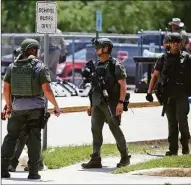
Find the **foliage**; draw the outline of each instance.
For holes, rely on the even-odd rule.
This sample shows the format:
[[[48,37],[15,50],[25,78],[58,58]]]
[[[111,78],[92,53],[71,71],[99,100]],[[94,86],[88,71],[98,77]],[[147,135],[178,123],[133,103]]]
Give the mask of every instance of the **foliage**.
[[[103,14],[103,32],[107,32],[109,28],[114,28],[117,33],[135,33],[141,29],[148,30],[157,30],[161,29],[164,30],[167,26],[169,21],[174,17],[180,17],[185,23],[188,32],[191,31],[191,25],[189,19],[189,11],[191,8],[191,1],[141,1],[136,0],[132,1],[57,1],[58,7],[58,28],[65,32],[95,32],[95,19],[96,21],[95,13],[98,8],[102,10]],[[2,32],[35,32],[36,17],[36,1],[24,0],[2,0]]]

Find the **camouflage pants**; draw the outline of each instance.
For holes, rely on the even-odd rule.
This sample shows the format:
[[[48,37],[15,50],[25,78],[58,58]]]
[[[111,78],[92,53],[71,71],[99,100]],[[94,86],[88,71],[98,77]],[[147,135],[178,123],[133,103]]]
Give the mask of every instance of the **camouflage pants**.
[[[121,129],[120,128],[120,117],[115,117],[115,121],[112,120],[110,116],[107,108],[106,105],[102,104],[101,105],[92,107],[91,128],[91,129],[93,137],[93,153],[98,153],[96,154],[100,155],[100,151],[103,141],[103,137],[102,132],[104,124],[104,122],[107,122],[110,129],[116,141],[117,147],[121,155],[123,156],[127,155],[128,152],[125,138]],[[114,116],[115,114],[115,112],[116,106],[112,106],[111,109],[113,113]]]
[[[28,138],[28,153],[29,159],[28,164],[29,168],[29,172],[36,173],[38,172],[39,160],[40,160],[41,152],[41,130],[40,126],[39,126],[43,116],[44,110],[45,109],[31,109],[33,110],[29,110],[13,111],[12,110],[11,115],[8,121],[7,129],[8,133],[5,137],[3,142],[1,152],[2,150],[1,156],[2,160],[1,167],[2,165],[2,170],[6,171],[8,170],[8,166],[11,158],[14,154],[16,143],[22,132],[24,128],[27,128]]]
[[[168,133],[169,150],[173,152],[177,152],[178,150],[178,140],[179,130],[181,134],[181,138],[180,140],[182,145],[187,143],[190,137],[188,122],[188,116],[187,116],[189,112],[189,106],[188,97],[184,94],[180,94],[180,95],[176,97],[172,97],[166,108],[166,113],[168,121],[168,127],[169,135]]]

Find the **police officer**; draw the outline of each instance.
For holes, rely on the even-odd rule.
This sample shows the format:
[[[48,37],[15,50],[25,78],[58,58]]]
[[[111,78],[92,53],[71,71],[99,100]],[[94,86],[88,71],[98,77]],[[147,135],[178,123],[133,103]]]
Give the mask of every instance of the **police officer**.
[[[161,56],[157,61],[154,68],[154,72],[152,76],[151,82],[150,82],[146,99],[151,102],[153,102],[152,91],[158,79],[158,85],[160,84],[161,88],[160,89],[163,101],[164,106],[166,106],[166,113],[168,121],[168,127],[169,131],[168,135],[169,149],[166,153],[167,156],[176,155],[178,154],[178,135],[180,130],[181,136],[182,154],[189,154],[189,142],[190,136],[188,122],[188,118],[187,116],[189,112],[189,107],[188,96],[190,96],[191,88],[190,78],[191,72],[191,56],[187,53],[181,51],[181,44],[182,38],[179,33],[173,32],[168,35],[170,43],[169,42],[170,48],[170,52]]]
[[[128,151],[125,138],[121,129],[120,128],[121,115],[123,112],[123,103],[125,99],[126,93],[126,72],[124,66],[110,55],[113,47],[111,40],[106,38],[101,38],[97,40],[93,39],[93,45],[95,48],[96,55],[100,58],[99,59],[96,66],[96,70],[104,79],[109,97],[108,101],[112,112],[115,117],[115,123],[111,118],[109,112],[106,105],[102,99],[101,90],[96,81],[92,81],[92,86],[90,99],[91,105],[88,109],[88,114],[91,115],[91,129],[93,137],[93,153],[89,162],[81,164],[83,168],[102,168],[100,152],[103,141],[102,131],[104,122],[107,122],[110,129],[116,141],[118,149],[121,155],[121,159],[117,166],[118,167],[125,166],[130,164],[130,155],[128,155]]]
[[[44,94],[50,102],[54,105],[55,115],[59,117],[60,111],[52,91],[49,84],[50,82],[50,75],[47,67],[43,63],[36,59],[37,54],[39,47],[39,42],[33,39],[25,39],[21,44],[21,49],[20,53],[14,62],[10,64],[8,68],[4,77],[4,95],[7,106],[6,115],[8,118],[8,124],[7,129],[8,133],[5,137],[2,145],[1,154],[1,178],[9,178],[10,176],[8,169],[9,161],[12,156],[14,152],[17,139],[20,137],[21,133],[25,130],[28,137],[28,150],[29,162],[28,160],[29,172],[28,179],[41,179],[40,175],[38,174],[39,168],[39,163],[41,152],[41,125],[44,115],[44,109],[45,105]],[[13,100],[11,102],[11,96],[13,96]]]
[[[16,143],[14,154],[10,161],[10,166],[9,164],[8,170],[11,172],[15,172],[19,162],[19,158],[24,148],[25,144],[28,144],[28,137],[27,135],[23,135],[20,137],[19,138]],[[18,57],[19,53],[20,55],[21,50],[20,46],[19,48],[15,49],[13,53],[14,54],[14,58]],[[42,158],[42,154],[41,156],[41,160],[39,162],[39,170],[43,170],[44,168],[43,160]],[[29,171],[28,166],[24,168],[24,171]],[[5,107],[7,107],[6,105]]]
[[[184,25],[183,21],[182,23],[181,20],[178,18],[173,18],[171,22],[168,23],[168,24],[170,27],[169,33],[168,31],[167,33],[164,40],[164,45],[166,48],[166,44],[168,48],[168,34],[170,34],[172,32],[177,32],[181,34],[182,38],[182,44],[181,48],[182,47],[181,49],[184,51],[187,51],[188,43],[189,45],[189,40],[187,32],[183,29]]]

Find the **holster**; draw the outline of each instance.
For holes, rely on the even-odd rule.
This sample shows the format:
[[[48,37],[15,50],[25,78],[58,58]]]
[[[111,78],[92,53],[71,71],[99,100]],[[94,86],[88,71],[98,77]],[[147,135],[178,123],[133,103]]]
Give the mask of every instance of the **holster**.
[[[45,112],[43,117],[40,123],[40,128],[43,129],[44,129],[47,123],[50,116],[50,113],[49,112]]]

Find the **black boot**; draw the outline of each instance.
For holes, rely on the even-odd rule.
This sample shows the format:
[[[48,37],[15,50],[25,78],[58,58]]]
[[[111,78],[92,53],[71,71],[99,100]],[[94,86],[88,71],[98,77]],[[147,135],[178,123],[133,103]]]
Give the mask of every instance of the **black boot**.
[[[88,163],[84,163],[81,165],[83,169],[84,168],[102,168],[101,160],[101,156],[100,158],[99,155],[96,153],[95,153],[91,155],[91,159],[90,160]]]
[[[178,155],[178,152],[176,151],[167,151],[165,155],[165,156],[169,156]]]
[[[28,167],[29,171],[28,179],[41,179],[41,177],[38,173],[39,169],[39,162],[37,163],[31,163],[29,159],[28,163]]]
[[[1,170],[1,178],[10,178],[10,173],[7,171],[5,171]]]
[[[119,163],[117,163],[117,168],[123,167],[129,165],[130,163],[130,161],[131,155],[126,155],[122,156]]]
[[[9,160],[8,158],[1,158],[1,178],[10,178],[10,173],[8,172]]]
[[[41,176],[37,173],[29,173],[28,178],[29,179],[41,179]]]

